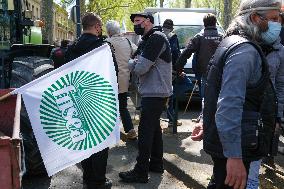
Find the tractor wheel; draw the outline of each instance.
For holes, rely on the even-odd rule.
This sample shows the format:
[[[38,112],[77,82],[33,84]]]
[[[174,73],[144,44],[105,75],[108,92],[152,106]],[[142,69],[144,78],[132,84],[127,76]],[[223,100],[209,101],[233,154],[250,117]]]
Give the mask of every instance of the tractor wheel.
[[[38,78],[53,70],[54,69],[52,60],[46,58],[33,56],[27,57],[16,57],[12,64],[12,71],[10,85],[11,88],[17,88],[22,86],[28,83],[33,80]],[[26,173],[25,176],[42,175],[47,175],[45,167],[37,144],[32,128],[24,103],[22,103],[21,116],[21,132],[23,140],[24,146],[24,153],[26,169]]]

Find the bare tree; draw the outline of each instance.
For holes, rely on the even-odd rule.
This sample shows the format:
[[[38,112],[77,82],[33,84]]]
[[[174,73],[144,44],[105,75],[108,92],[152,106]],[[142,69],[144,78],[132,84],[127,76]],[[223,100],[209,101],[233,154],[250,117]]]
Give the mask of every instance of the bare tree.
[[[80,11],[82,16],[86,11],[86,1],[84,0],[80,0],[80,8],[81,10]]]
[[[191,4],[192,0],[185,0],[185,8],[190,8],[191,6]]]
[[[229,25],[232,18],[232,0],[224,0],[224,8],[223,17],[224,25],[224,29],[228,29],[227,28]]]
[[[45,25],[43,28],[42,35],[43,33],[43,39],[45,42],[52,43],[53,41],[53,14],[54,12],[47,8],[45,7],[51,7],[51,10],[54,10],[53,1],[54,0],[42,0],[41,3],[41,17],[44,21]]]

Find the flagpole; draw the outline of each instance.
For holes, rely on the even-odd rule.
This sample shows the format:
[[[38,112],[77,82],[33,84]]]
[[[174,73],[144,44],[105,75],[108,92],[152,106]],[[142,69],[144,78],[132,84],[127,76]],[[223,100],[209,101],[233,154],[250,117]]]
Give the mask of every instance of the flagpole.
[[[0,97],[0,101],[2,101],[11,96],[13,94],[10,92]]]

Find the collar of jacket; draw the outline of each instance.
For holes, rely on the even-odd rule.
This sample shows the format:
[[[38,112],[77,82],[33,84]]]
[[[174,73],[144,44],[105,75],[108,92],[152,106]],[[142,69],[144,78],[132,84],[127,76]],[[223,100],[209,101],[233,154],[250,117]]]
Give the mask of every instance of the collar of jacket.
[[[142,40],[147,40],[155,31],[153,29],[153,28],[145,34],[142,38]]]
[[[142,37],[142,40],[146,40],[156,31],[162,31],[162,28],[158,26],[159,27],[154,27],[149,31]]]
[[[83,38],[90,37],[95,38],[99,38],[99,37],[91,33],[84,33],[80,36]]]
[[[205,30],[217,30],[217,27],[215,26],[208,26],[203,29]]]

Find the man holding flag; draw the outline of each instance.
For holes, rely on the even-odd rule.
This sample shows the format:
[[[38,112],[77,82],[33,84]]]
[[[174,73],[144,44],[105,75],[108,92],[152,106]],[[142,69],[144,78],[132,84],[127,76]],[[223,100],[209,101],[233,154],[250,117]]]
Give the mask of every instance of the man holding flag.
[[[17,89],[6,95],[6,97],[12,94],[22,94],[25,105],[48,175],[51,176],[64,169],[77,163],[81,162],[83,170],[83,180],[85,189],[110,189],[113,183],[105,177],[108,155],[108,147],[112,146],[118,143],[120,139],[118,91],[117,77],[115,60],[109,44],[108,46],[101,37],[102,29],[102,23],[100,18],[96,15],[92,13],[87,13],[82,17],[83,33],[73,44],[68,47],[66,54],[66,59],[68,63]]]
[[[73,43],[68,49],[66,53],[66,58],[67,62],[68,62],[100,46],[102,46],[105,42],[102,36],[102,22],[100,17],[92,13],[87,13],[83,16],[82,21],[83,29],[83,33],[78,40]],[[81,163],[83,170],[83,180],[85,185],[87,189],[106,189],[111,188],[112,182],[105,177],[108,156],[108,152],[109,148],[105,148],[105,149],[92,155],[88,158],[82,161]]]

